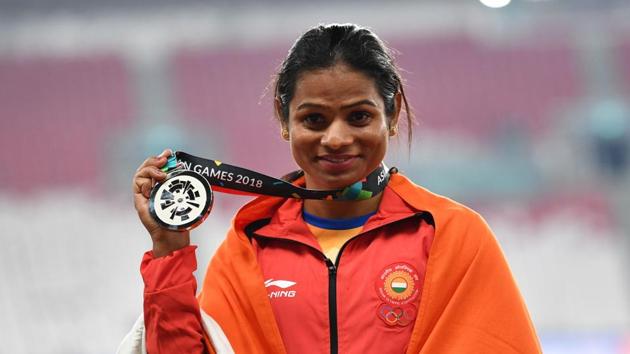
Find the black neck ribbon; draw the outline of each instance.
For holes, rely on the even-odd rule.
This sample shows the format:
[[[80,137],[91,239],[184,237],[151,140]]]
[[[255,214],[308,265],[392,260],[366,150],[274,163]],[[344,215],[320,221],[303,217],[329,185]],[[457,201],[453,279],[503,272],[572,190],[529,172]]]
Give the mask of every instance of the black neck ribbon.
[[[247,169],[227,164],[217,160],[201,158],[178,150],[167,162],[163,170],[167,172],[182,168],[193,171],[205,177],[211,186],[218,191],[233,194],[278,196],[287,198],[333,200],[363,200],[371,198],[383,191],[389,180],[390,174],[385,165],[381,163],[377,168],[362,180],[342,189],[332,190],[315,190],[302,188],[282,179],[272,177]],[[296,177],[300,175],[299,171],[289,175]]]

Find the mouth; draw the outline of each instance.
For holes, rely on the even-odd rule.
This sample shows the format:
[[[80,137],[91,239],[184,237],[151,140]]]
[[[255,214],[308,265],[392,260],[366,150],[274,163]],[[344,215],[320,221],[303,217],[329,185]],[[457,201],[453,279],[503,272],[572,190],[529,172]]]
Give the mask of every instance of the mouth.
[[[346,171],[352,168],[354,164],[354,162],[358,159],[358,155],[340,154],[329,154],[327,155],[318,156],[317,160],[324,170],[334,173],[338,173]]]
[[[323,160],[327,162],[334,163],[343,163],[356,157],[357,156],[344,154],[345,155],[327,155],[319,156],[318,159]]]

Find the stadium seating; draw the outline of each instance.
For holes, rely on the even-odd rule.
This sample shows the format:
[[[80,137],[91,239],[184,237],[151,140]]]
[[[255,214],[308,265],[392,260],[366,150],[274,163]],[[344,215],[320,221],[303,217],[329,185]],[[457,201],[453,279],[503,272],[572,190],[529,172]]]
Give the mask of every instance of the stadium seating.
[[[432,127],[454,130],[467,135],[472,134],[482,138],[503,127],[503,122],[516,122],[527,129],[529,134],[537,134],[543,131],[553,119],[550,111],[562,100],[574,97],[579,94],[581,84],[578,79],[574,52],[563,41],[527,44],[512,47],[506,44],[491,46],[463,37],[394,44],[400,52],[399,62],[406,71],[405,76],[409,84],[410,99],[421,121]]]
[[[615,61],[617,68],[620,72],[621,78],[621,88],[626,95],[626,97],[630,97],[630,38],[619,41],[621,42],[616,51]]]
[[[133,114],[133,104],[130,94],[130,86],[124,63],[116,56],[102,56],[63,58],[0,58],[0,138],[10,150],[0,149],[0,159],[4,166],[0,175],[0,189],[25,191],[41,189],[48,186],[91,187],[96,186],[107,168],[102,150],[108,135],[128,124]]]

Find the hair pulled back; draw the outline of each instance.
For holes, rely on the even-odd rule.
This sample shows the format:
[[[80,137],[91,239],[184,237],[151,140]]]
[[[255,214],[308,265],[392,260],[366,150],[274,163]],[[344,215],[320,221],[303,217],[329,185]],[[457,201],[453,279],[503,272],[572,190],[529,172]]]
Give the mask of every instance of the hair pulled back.
[[[296,83],[300,74],[313,70],[329,68],[339,63],[343,63],[373,79],[376,87],[384,102],[386,115],[390,120],[395,111],[395,96],[400,91],[405,108],[408,130],[408,139],[410,145],[412,136],[412,114],[404,92],[402,79],[395,64],[390,50],[371,30],[352,24],[331,24],[317,26],[307,31],[294,43],[276,76],[275,85],[275,97],[280,103],[281,110],[277,112],[279,120],[283,123],[288,123],[289,115],[289,105],[294,96]]]

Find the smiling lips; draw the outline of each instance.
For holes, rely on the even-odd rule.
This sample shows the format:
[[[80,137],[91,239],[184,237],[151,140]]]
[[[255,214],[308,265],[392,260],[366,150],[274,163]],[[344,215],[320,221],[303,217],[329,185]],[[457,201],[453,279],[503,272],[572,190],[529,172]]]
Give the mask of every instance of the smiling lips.
[[[317,160],[325,171],[329,172],[338,173],[343,172],[351,168],[358,156],[354,155],[342,154],[329,154],[327,155],[318,156]]]

